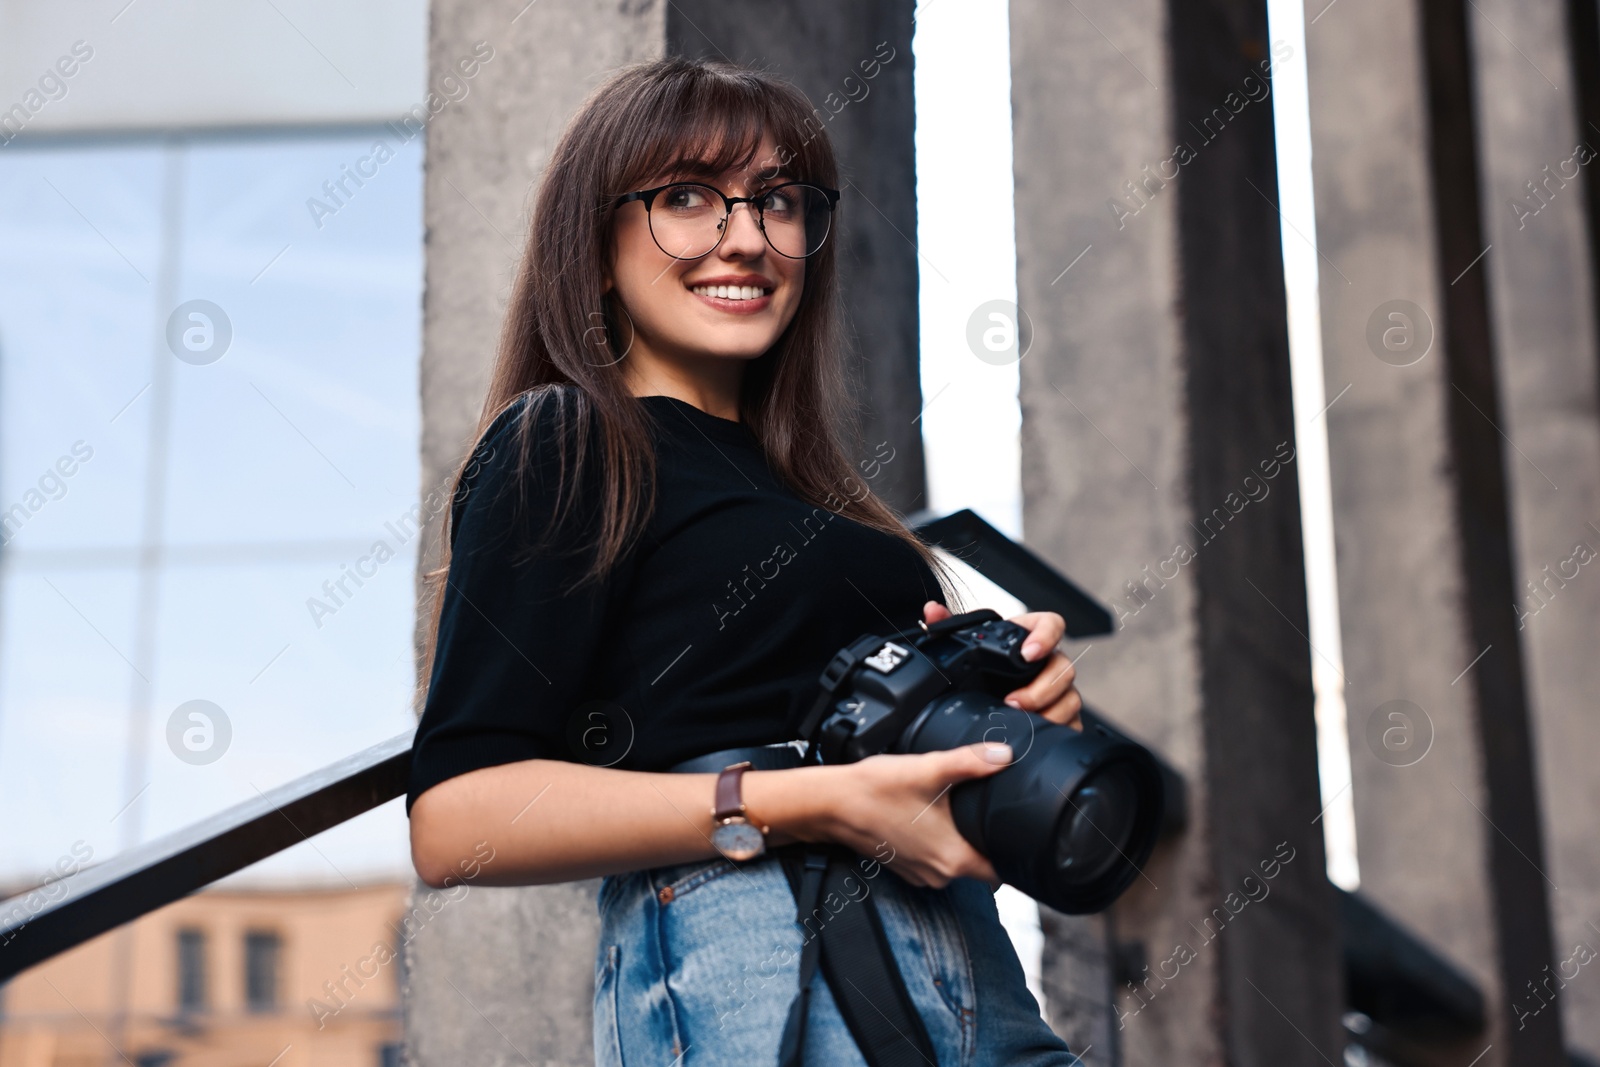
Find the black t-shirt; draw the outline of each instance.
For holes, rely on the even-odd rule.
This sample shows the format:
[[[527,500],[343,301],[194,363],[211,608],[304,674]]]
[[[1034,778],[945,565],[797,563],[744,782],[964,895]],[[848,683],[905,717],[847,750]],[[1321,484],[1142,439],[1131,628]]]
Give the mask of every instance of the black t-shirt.
[[[564,595],[562,589],[590,564],[600,478],[596,451],[586,458],[580,522],[567,523],[549,548],[512,565],[513,528],[542,532],[553,507],[557,473],[555,404],[545,403],[533,428],[535,461],[520,485],[524,510],[518,510],[513,419],[524,404],[519,399],[485,434],[453,511],[454,540],[429,691],[416,735],[407,804],[436,783],[478,768],[538,757],[657,772],[688,758],[729,747],[793,740],[817,692],[817,677],[834,653],[861,635],[914,627],[927,600],[946,601],[934,573],[908,544],[795,496],[770,472],[758,439],[744,424],[712,415],[674,397],[638,397],[652,421],[657,460],[655,507],[639,539],[605,580]],[[836,502],[859,492],[893,452],[880,451],[853,484],[836,489]]]

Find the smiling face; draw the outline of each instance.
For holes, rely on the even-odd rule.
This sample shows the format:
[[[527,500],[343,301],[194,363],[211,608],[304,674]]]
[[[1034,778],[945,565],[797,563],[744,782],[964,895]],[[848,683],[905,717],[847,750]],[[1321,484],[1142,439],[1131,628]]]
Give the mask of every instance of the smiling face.
[[[610,264],[603,286],[619,300],[634,330],[623,370],[637,388],[666,380],[684,381],[686,375],[702,380],[727,397],[730,384],[735,391],[745,363],[768,351],[794,318],[802,297],[805,262],[778,254],[767,241],[749,204],[737,204],[726,222],[724,235],[714,250],[695,259],[674,258],[656,244],[644,203],[635,200],[617,207]],[[699,182],[717,188],[730,197],[748,196],[790,179],[777,168],[777,147],[769,135],[764,136],[750,164],[717,174],[663,173],[640,185],[649,189],[676,180]],[[654,203],[658,233],[669,211],[692,205],[668,202],[665,192]]]

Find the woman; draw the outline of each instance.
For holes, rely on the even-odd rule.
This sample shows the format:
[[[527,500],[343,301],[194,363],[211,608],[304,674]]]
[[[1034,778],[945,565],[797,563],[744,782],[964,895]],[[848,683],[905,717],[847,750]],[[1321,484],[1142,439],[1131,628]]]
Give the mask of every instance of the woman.
[[[948,617],[936,558],[864,484],[895,458],[887,443],[853,466],[835,436],[844,416],[833,215],[838,174],[830,145],[801,93],[769,75],[739,67],[673,58],[626,68],[595,91],[563,134],[541,185],[474,451],[459,474],[435,590],[426,691],[408,798],[414,866],[435,887],[469,870],[483,884],[538,884],[602,876],[594,1022],[597,1064],[772,1064],[798,980],[803,933],[777,853],[800,842],[832,842],[883,862],[870,888],[899,969],[942,1065],[1077,1064],[1042,1020],[992,902],[996,873],[954,828],[946,792],[956,782],[997,772],[1011,756],[1005,745],[744,772],[741,798],[768,851],[736,864],[711,843],[714,773],[667,773],[674,764],[723,749],[792,741],[830,656],[864,632],[887,632]],[[1028,613],[1025,657],[1052,661],[1008,702],[1074,724],[1080,705],[1056,613]],[[820,973],[812,978],[803,1047],[806,1064],[864,1064]]]

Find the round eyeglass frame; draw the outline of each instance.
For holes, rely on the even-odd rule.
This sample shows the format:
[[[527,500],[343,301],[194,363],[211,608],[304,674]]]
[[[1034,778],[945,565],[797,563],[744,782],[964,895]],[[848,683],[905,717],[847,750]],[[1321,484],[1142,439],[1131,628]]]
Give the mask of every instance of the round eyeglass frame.
[[[767,188],[752,196],[730,197],[715,187],[702,182],[686,181],[674,181],[649,189],[631,192],[617,197],[613,204],[614,209],[636,200],[644,203],[652,239],[664,253],[678,260],[692,260],[702,258],[717,249],[727,233],[727,222],[735,206],[741,203],[749,204],[756,217],[758,228],[775,253],[788,259],[805,259],[824,248],[832,230],[833,213],[840,196],[840,191],[810,182],[794,181]],[[706,251],[693,256],[678,255],[662,246],[653,229],[652,206],[656,197],[666,190],[682,186],[691,186],[712,192],[724,202],[724,215],[720,221],[718,238]],[[828,229],[815,249],[801,256],[791,256],[777,248],[765,228],[764,211],[758,201],[779,190],[799,185],[822,193],[828,206]]]

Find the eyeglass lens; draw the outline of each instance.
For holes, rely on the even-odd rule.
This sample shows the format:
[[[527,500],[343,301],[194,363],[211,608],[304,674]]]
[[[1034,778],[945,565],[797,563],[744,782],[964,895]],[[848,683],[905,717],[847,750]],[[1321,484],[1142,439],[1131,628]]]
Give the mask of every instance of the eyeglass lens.
[[[650,206],[649,222],[655,242],[667,255],[690,260],[709,253],[720,241],[726,227],[727,215],[722,199],[715,189],[694,183],[683,183],[663,189]],[[832,206],[821,188],[792,183],[767,192],[756,201],[758,220],[771,248],[787,258],[803,258],[816,252],[825,243],[831,224]]]

